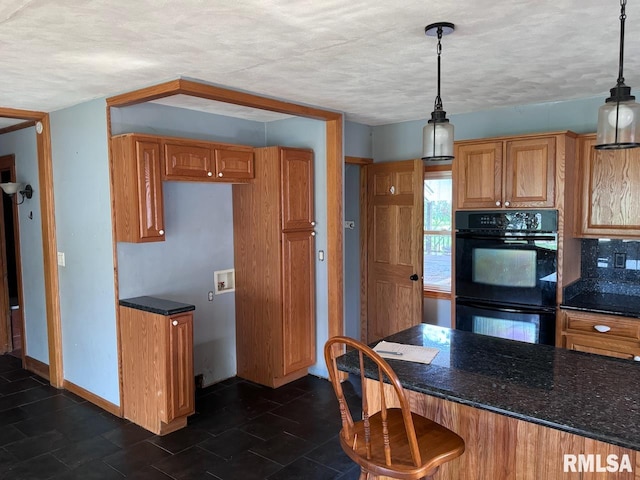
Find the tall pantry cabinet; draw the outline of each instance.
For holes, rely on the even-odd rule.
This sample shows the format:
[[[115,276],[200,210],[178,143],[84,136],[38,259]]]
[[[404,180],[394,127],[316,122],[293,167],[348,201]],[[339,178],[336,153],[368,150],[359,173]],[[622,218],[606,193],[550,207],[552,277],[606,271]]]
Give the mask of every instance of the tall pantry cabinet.
[[[315,259],[313,150],[283,147],[255,148],[255,178],[252,184],[233,184],[234,246],[236,278],[236,332],[237,376],[275,388],[306,375],[308,367],[315,363]]]

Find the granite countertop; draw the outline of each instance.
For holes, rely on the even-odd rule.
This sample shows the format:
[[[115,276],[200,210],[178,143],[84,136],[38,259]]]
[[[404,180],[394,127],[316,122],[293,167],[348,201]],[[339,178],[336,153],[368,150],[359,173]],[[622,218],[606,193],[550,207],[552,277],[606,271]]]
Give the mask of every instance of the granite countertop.
[[[640,375],[640,365],[634,362],[567,350],[545,345],[524,343],[429,325],[422,324],[385,338],[387,341],[438,348],[439,352],[431,364],[427,365],[392,359],[388,361],[397,374],[404,388],[586,437],[640,451]],[[360,373],[356,351],[339,357],[338,368],[351,373]]]
[[[640,296],[594,292],[581,292],[565,300],[560,306],[562,308],[598,313],[610,314],[638,318],[640,318]]]
[[[140,296],[142,297],[137,297],[119,300],[119,305],[128,307],[152,313],[168,316],[195,310],[195,306],[169,300],[148,296]]]

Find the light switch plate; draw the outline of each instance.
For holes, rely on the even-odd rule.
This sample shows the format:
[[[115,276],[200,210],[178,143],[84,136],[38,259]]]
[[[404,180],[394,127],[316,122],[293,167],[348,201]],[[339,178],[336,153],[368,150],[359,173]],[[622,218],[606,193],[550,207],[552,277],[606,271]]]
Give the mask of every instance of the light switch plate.
[[[57,252],[57,261],[58,265],[63,267],[66,265],[65,260],[65,253],[63,252]]]

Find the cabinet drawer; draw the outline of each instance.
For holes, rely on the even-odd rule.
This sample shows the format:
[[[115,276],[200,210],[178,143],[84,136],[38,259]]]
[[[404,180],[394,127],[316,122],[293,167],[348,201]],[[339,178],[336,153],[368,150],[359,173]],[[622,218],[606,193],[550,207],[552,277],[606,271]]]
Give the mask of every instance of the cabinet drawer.
[[[601,315],[579,314],[566,313],[565,327],[567,331],[585,333],[600,337],[607,337],[612,336],[623,337],[631,339],[640,339],[640,320],[636,320],[608,315]]]
[[[591,335],[579,335],[567,334],[565,337],[565,343],[564,347],[571,350],[631,360],[640,361],[640,342],[620,340],[605,336],[599,337]]]

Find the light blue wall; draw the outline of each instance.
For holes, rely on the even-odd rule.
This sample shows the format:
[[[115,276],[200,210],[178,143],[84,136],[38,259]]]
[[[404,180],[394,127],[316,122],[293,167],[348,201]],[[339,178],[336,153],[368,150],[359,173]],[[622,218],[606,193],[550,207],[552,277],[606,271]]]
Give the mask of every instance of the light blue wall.
[[[214,301],[208,301],[208,292],[214,290],[214,271],[233,268],[234,248],[233,235],[232,184],[216,184],[193,182],[163,182],[166,241],[146,244],[117,243],[120,299],[144,295],[156,296],[195,305],[194,320],[194,368],[196,374],[203,374],[205,386],[233,376],[236,372],[235,335],[235,294],[230,292],[214,296]],[[112,110],[112,131],[116,134],[128,132],[151,133],[258,146],[265,145],[265,127],[263,123],[152,104],[145,104]]]
[[[114,404],[119,405],[119,394],[114,292],[111,209],[107,139],[106,104],[104,98],[54,112],[50,115],[56,226],[58,251],[65,253],[66,266],[59,269],[64,378]]]
[[[579,133],[590,133],[596,130],[598,108],[605,100],[601,97],[591,97],[585,99],[510,107],[449,116],[455,130],[455,138],[459,140],[542,132],[569,130]],[[422,127],[426,124],[426,120],[406,122],[373,127],[373,155],[376,161],[402,160],[421,157]]]
[[[344,294],[345,316],[344,327],[345,335],[353,338],[360,339],[360,213],[360,184],[361,166],[352,164],[346,164],[344,172],[344,219],[356,222],[354,230],[344,228]],[[345,156],[365,157],[372,158],[372,127],[352,122],[345,122],[345,131],[344,136]]]
[[[267,123],[267,146],[278,145],[302,148],[310,148],[314,150],[315,199],[316,230],[316,252],[320,250],[327,252],[327,207],[326,194],[327,186],[326,163],[326,137],[325,122],[303,118],[294,118]],[[322,354],[324,346],[328,337],[328,291],[327,258],[321,262],[316,254],[315,274],[316,278],[316,364],[309,369],[311,373],[326,377],[327,373]]]
[[[44,278],[44,271],[41,223],[40,194],[38,175],[37,149],[35,128],[31,127],[13,132],[0,136],[0,155],[15,154],[16,181],[30,184],[34,190],[34,194],[31,200],[27,199],[18,208],[21,260],[22,266],[23,300],[24,304],[19,307],[23,309],[25,325],[26,355],[49,365]],[[33,218],[28,218],[31,212]]]

